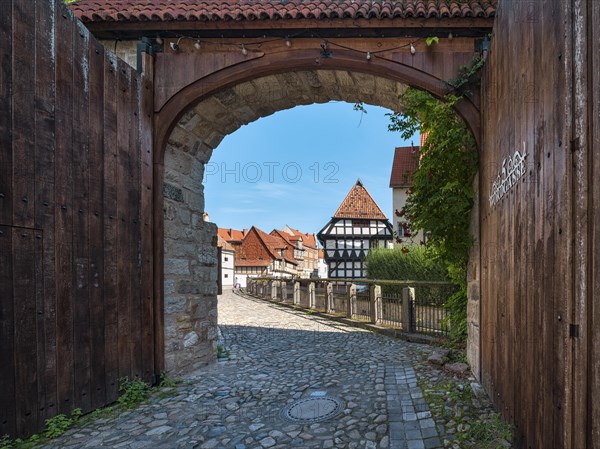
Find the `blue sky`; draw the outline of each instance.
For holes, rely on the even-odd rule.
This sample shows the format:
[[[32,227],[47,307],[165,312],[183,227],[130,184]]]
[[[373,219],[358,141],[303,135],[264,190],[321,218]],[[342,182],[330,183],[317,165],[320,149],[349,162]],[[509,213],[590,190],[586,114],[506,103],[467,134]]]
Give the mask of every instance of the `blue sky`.
[[[390,119],[384,115],[390,111],[383,108],[365,105],[366,114],[354,111],[352,104],[340,102],[295,107],[258,120],[243,127],[225,138],[215,151],[206,167],[205,184],[206,209],[212,221],[220,227],[241,229],[256,226],[267,232],[286,224],[305,232],[318,232],[328,221],[355,182],[359,178],[388,217],[391,212],[392,196],[389,181],[394,148],[413,143],[418,145],[418,136],[406,142],[398,134],[386,130]]]

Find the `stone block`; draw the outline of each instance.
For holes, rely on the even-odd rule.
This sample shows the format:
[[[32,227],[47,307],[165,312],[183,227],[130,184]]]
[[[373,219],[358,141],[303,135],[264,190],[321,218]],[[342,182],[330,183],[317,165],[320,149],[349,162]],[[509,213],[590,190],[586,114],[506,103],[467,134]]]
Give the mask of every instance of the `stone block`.
[[[165,198],[177,202],[183,202],[184,200],[182,189],[169,183],[165,182],[163,188],[163,193]]]
[[[165,275],[170,274],[182,276],[190,275],[190,269],[189,260],[185,259],[165,259],[164,264],[164,271]]]

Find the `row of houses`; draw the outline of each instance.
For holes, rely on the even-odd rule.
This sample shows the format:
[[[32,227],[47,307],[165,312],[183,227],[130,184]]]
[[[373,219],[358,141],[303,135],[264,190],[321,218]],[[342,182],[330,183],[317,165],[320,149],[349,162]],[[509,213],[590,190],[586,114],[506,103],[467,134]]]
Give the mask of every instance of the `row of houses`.
[[[412,244],[424,242],[425,238],[420,232],[413,232],[411,224],[404,215],[403,210],[418,164],[419,147],[396,147],[390,179],[393,201],[392,224],[370,194],[360,179],[353,186],[329,221],[316,235],[302,232],[287,225],[282,229],[273,229],[269,234],[256,227],[240,230],[225,228],[218,228],[218,246],[221,252],[221,281],[223,286],[246,285],[247,277],[268,276],[287,278],[331,278],[358,279],[366,277],[365,257],[372,248],[391,247],[395,244]]]
[[[270,276],[292,278],[326,277],[326,266],[314,234],[304,233],[287,225],[282,229],[274,229],[269,234],[254,226],[249,229],[239,230],[228,228],[218,228],[218,246],[221,252],[221,281],[223,286],[231,286],[237,283],[244,287],[248,276]]]

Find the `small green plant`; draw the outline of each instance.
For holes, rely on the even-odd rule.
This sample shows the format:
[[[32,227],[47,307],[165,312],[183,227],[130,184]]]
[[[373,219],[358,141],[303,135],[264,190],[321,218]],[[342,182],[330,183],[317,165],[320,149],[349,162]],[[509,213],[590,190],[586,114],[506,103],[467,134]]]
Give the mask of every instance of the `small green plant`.
[[[8,435],[3,435],[0,439],[0,449],[10,449],[13,447],[13,443],[9,437]]]
[[[69,417],[63,414],[56,415],[52,418],[45,420],[46,426],[44,433],[44,436],[50,439],[59,437],[81,417],[82,413],[80,408],[74,409]]]
[[[171,388],[176,387],[179,382],[180,384],[180,381],[176,379],[170,377],[167,373],[163,372],[160,377],[159,389],[160,388]]]
[[[150,385],[143,381],[138,379],[136,380],[131,380],[126,377],[120,380],[119,391],[123,393],[121,395],[117,400],[118,404],[125,409],[130,409],[135,407],[148,399],[151,393]]]
[[[228,358],[230,354],[229,351],[224,349],[222,345],[218,345],[217,348],[217,357],[220,358]]]
[[[506,449],[505,442],[510,442],[512,438],[512,426],[503,421],[498,413],[492,413],[487,420],[474,422],[468,430],[460,438],[467,441],[472,441],[471,447],[481,449]]]
[[[426,37],[426,45],[429,46],[440,43],[439,42],[439,37],[436,36]]]

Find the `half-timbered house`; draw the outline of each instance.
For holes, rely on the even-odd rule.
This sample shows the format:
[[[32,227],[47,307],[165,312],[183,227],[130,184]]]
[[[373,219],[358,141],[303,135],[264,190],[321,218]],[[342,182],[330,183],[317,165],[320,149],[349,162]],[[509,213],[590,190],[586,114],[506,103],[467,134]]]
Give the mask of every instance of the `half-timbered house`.
[[[387,246],[392,240],[393,231],[390,223],[382,211],[359,179],[347,195],[331,219],[317,235],[325,251],[325,260],[328,266],[328,278],[366,278],[366,273],[364,260],[370,249]]]

